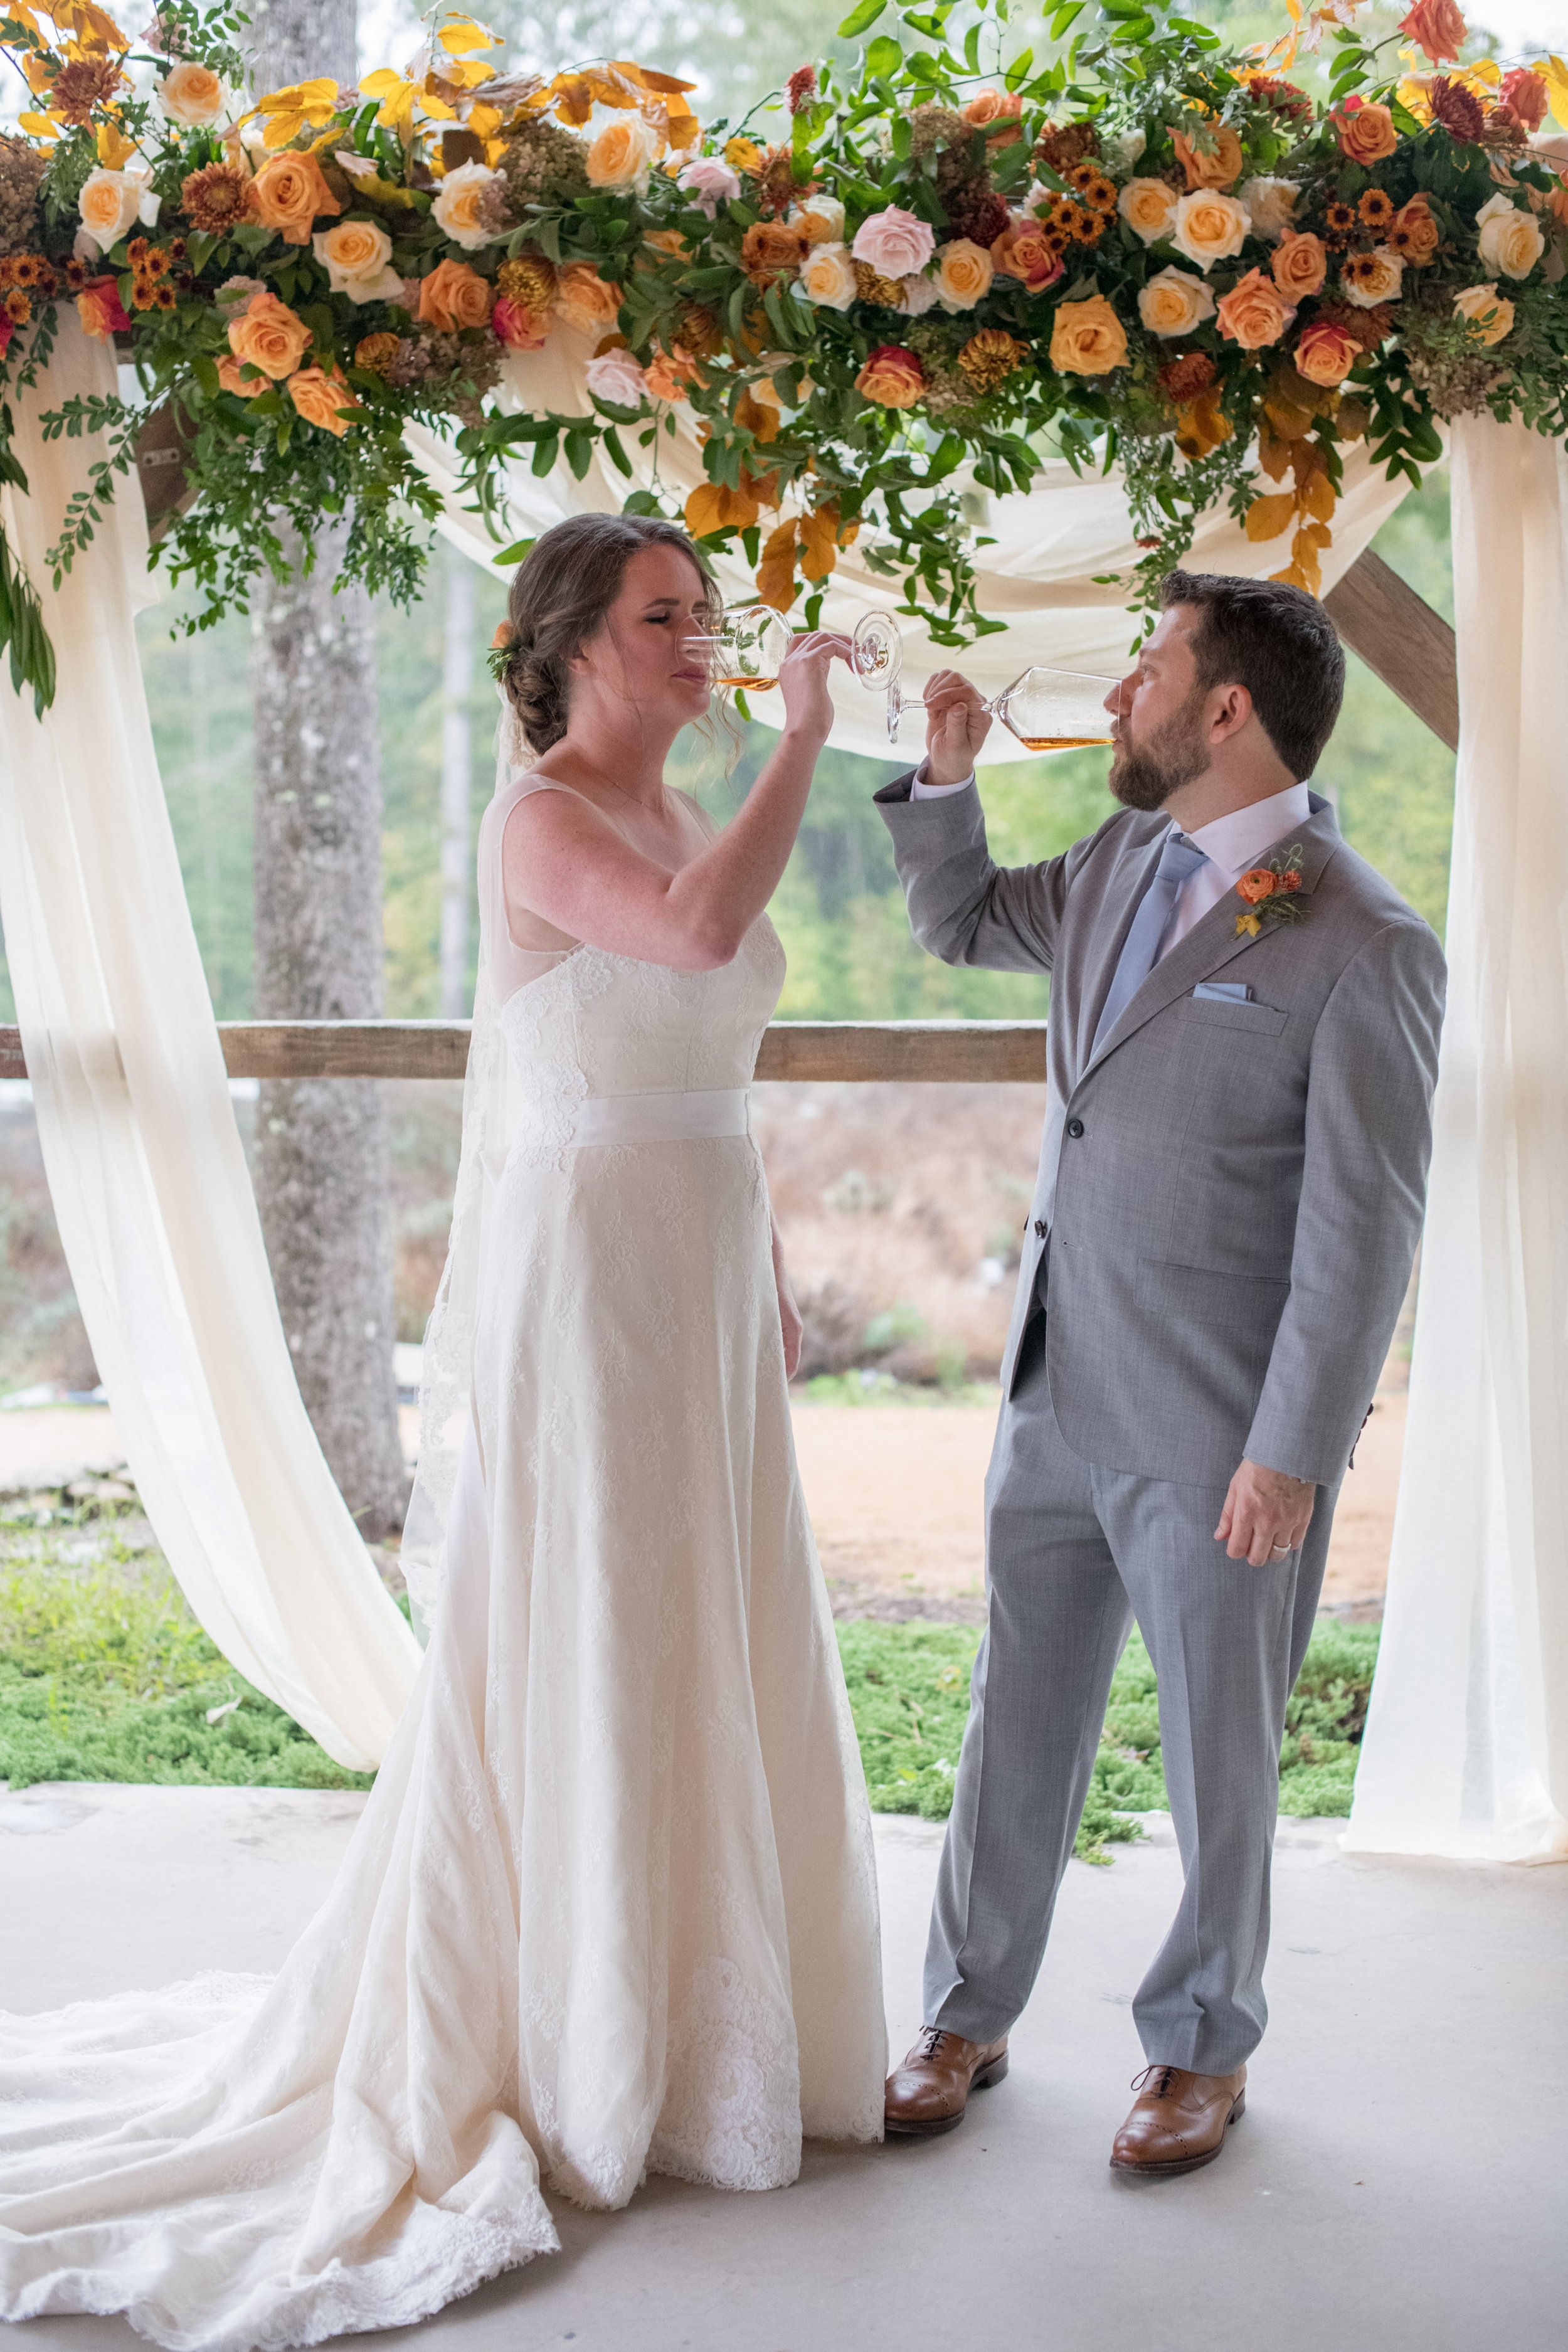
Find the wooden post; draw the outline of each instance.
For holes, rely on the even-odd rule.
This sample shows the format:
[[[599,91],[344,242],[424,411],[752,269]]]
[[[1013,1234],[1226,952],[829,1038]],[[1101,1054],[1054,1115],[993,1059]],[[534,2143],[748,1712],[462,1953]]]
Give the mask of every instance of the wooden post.
[[[1456,643],[1453,628],[1382,559],[1369,550],[1362,554],[1323,602],[1342,638],[1452,751],[1458,750],[1459,728]]]

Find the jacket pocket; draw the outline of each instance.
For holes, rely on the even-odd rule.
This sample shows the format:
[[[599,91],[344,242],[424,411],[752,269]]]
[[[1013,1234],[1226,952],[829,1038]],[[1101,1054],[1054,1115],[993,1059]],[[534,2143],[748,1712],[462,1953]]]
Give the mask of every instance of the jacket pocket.
[[[1197,999],[1190,995],[1181,1000],[1181,1019],[1203,1028],[1225,1028],[1248,1032],[1257,1036],[1279,1036],[1284,1030],[1289,1018],[1289,1012],[1253,1002]]]

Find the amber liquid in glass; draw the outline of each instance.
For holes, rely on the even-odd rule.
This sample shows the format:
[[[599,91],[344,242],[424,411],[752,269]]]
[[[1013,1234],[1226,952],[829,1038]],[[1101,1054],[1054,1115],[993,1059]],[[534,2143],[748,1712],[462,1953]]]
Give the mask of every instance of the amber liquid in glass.
[[[1029,751],[1052,752],[1071,749],[1110,745],[1113,739],[1108,736],[1075,735],[1033,736],[1020,733],[1018,739]]]
[[[731,674],[726,673],[715,675],[714,684],[721,688],[738,689],[759,692],[772,689],[777,683],[777,677],[738,673]]]

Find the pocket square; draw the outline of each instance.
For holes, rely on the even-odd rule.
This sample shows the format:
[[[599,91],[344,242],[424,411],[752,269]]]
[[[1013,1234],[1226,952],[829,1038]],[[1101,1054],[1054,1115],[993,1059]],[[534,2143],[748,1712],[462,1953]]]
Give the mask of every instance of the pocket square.
[[[1194,999],[1235,1003],[1252,1002],[1252,991],[1250,985],[1237,982],[1205,982],[1195,985],[1192,992]]]

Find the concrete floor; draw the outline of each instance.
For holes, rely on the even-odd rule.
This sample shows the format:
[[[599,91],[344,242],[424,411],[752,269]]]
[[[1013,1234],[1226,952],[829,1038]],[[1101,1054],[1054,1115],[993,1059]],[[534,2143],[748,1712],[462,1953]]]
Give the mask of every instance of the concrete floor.
[[[950,2138],[848,2154],[813,2149],[795,2189],[752,2200],[656,2182],[618,2216],[558,2211],[564,2252],[494,2283],[407,2336],[416,2352],[527,2352],[569,2343],[593,2352],[1562,2352],[1568,2342],[1568,2211],[1561,2132],[1568,2084],[1568,1872],[1378,1862],[1340,1855],[1333,1822],[1282,1825],[1268,1987],[1276,2021],[1253,2070],[1248,2108],[1219,2164],[1180,2181],[1136,2187],[1111,2177],[1105,2158],[1140,2056],[1128,2010],[1132,1990],[1173,1908],[1179,1873],[1167,1822],[1154,1816],[1155,1838],[1100,1870],[1071,1865],[1041,1986],[1015,2035],[1013,2073]],[[271,1968],[326,1885],[359,1809],[352,1796],[78,1786],[0,1795],[0,2005],[25,2011],[209,1968]],[[920,1957],[941,1832],[923,1823],[878,1821],[890,2018],[900,2049],[917,2025]],[[15,2352],[127,2352],[139,2342],[121,2322],[60,2319],[32,2323]]]

